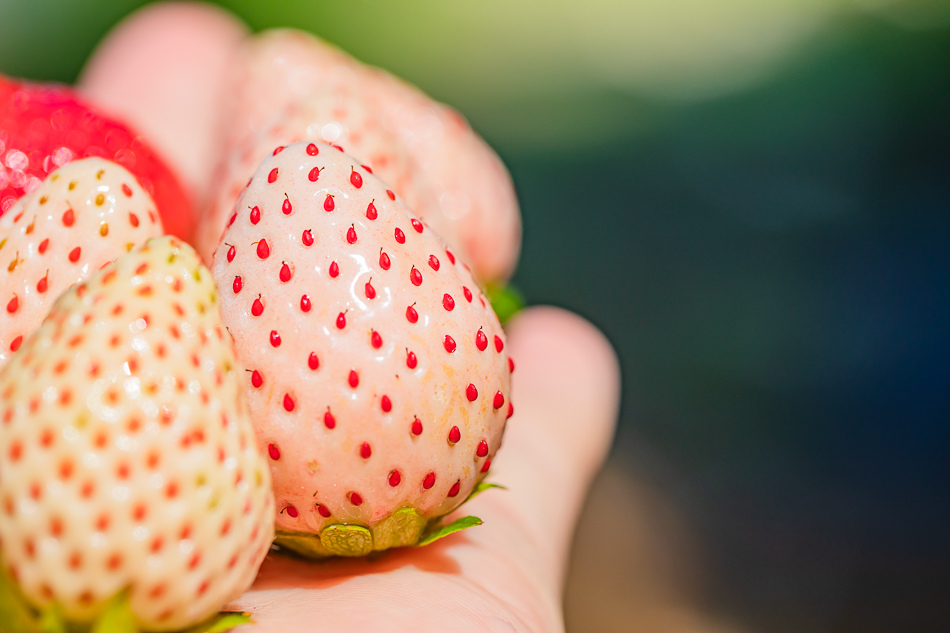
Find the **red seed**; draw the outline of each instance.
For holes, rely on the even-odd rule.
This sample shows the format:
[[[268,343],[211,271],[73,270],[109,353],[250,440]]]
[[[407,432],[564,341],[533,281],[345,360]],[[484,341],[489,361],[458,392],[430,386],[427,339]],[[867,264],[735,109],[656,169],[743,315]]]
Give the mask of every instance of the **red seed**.
[[[395,194],[390,190],[386,190],[386,193],[390,200],[395,201]]]
[[[365,295],[367,299],[372,299],[376,297],[376,293],[375,288],[371,285],[371,278],[365,285],[364,289]]]
[[[319,167],[314,167],[309,171],[308,177],[311,182],[315,182],[318,180],[321,168]]]
[[[414,352],[411,351],[407,351],[407,359],[406,363],[408,368],[413,369],[417,368],[417,358]]]
[[[276,330],[272,330],[269,337],[270,343],[275,348],[280,346],[281,342],[281,338],[279,334]]]
[[[278,168],[275,167],[270,171],[267,179],[268,183],[272,183],[276,181],[278,174]]]
[[[227,260],[229,263],[232,262],[235,256],[236,252],[235,247],[232,245],[228,245],[229,249],[227,253]]]
[[[336,319],[336,327],[341,330],[345,328],[346,324],[345,312],[340,312]]]
[[[48,238],[41,241],[41,242],[38,246],[38,251],[40,254],[44,254],[48,247],[49,243],[49,239]]]
[[[491,464],[491,460],[490,459],[485,461],[481,469],[480,470],[481,473],[486,473],[489,469]]]
[[[371,220],[375,220],[378,216],[378,212],[372,200],[368,205],[366,211],[366,217]]]
[[[484,351],[487,349],[488,341],[487,337],[481,328],[476,333],[475,341],[476,347],[479,351]]]
[[[429,472],[425,477],[423,481],[423,488],[427,490],[432,488],[434,486],[436,479],[435,473]]]
[[[291,269],[288,264],[284,261],[280,270],[279,275],[280,281],[285,283],[290,281],[292,277],[292,273]]]
[[[273,150],[272,156],[275,156],[281,152],[284,148],[284,146],[279,146]]]
[[[311,156],[315,156],[319,153],[319,149],[318,148],[315,144],[311,143],[307,145],[306,152],[306,153]]]
[[[41,293],[45,293],[48,288],[48,269],[45,275],[37,282],[36,286],[37,292]]]
[[[331,514],[330,510],[325,506],[321,504],[316,504],[317,511],[321,516],[325,518],[330,518]]]
[[[260,388],[263,384],[263,379],[262,374],[258,370],[254,370],[251,375],[251,380],[253,388]]]
[[[351,167],[351,172],[350,181],[352,185],[358,189],[362,186],[363,182],[361,175],[352,168]]]
[[[358,373],[354,370],[350,370],[348,377],[348,383],[350,387],[355,389],[359,384],[359,378]]]
[[[371,174],[373,173],[373,171],[369,166],[365,165],[361,165],[362,168],[366,171]]]
[[[77,246],[69,252],[68,258],[72,263],[76,263],[79,259],[81,255],[81,247]]]
[[[453,265],[457,262],[453,253],[447,249],[446,250],[446,255],[450,261]]]
[[[237,212],[233,213],[229,220],[228,226],[232,226],[234,222],[235,222],[237,217]]]
[[[133,192],[132,191],[132,190],[127,184],[123,183],[121,187],[121,189],[123,193],[126,197],[131,197]]]
[[[449,353],[453,353],[456,351],[457,345],[454,339],[449,335],[445,335],[443,343],[444,349]]]
[[[504,347],[504,343],[502,339],[497,335],[495,335],[494,338],[494,345],[497,352],[501,352],[502,351]]]
[[[347,242],[351,245],[356,243],[357,239],[357,234],[355,230],[355,226],[351,224],[351,226],[347,231],[346,238]]]
[[[23,336],[19,335],[12,340],[10,347],[11,352],[16,352],[21,345],[23,340]]]
[[[295,407],[295,402],[289,394],[285,393],[284,395],[283,404],[284,407],[287,412],[292,412]]]
[[[512,403],[509,400],[508,411],[506,417],[506,419],[511,418],[514,412],[514,408]]]
[[[497,409],[501,408],[504,404],[505,400],[504,396],[501,391],[497,391],[493,398],[493,409]]]
[[[310,246],[314,243],[313,237],[311,231],[308,229],[303,232],[302,237],[302,243],[306,246]]]
[[[410,272],[410,280],[413,285],[418,286],[422,284],[423,280],[421,272],[413,266]]]
[[[466,396],[469,401],[474,401],[478,398],[478,393],[477,389],[474,384],[470,383],[466,389]]]
[[[381,250],[380,252],[379,263],[380,267],[384,270],[389,270],[391,263],[389,256],[385,252]]]
[[[288,215],[292,214],[293,208],[292,204],[289,200],[289,196],[288,198],[286,193],[285,195],[285,199],[282,204],[282,210],[283,214]]]
[[[140,222],[138,216],[135,214],[130,212],[129,215],[129,220],[130,224],[133,228],[138,227]]]
[[[514,371],[515,367],[514,360],[510,357],[509,356],[508,361],[509,371],[510,373]]]
[[[414,419],[411,425],[411,433],[416,436],[420,435],[423,431],[423,427],[422,423],[418,418],[414,418]]]
[[[268,454],[272,460],[279,460],[281,455],[280,451],[276,444],[270,443],[268,446]]]
[[[64,226],[69,227],[73,226],[75,220],[75,216],[74,212],[72,208],[68,208],[62,215],[62,222]]]
[[[327,429],[331,429],[335,428],[336,424],[335,418],[332,414],[328,408],[324,415],[324,423]]]
[[[489,449],[488,445],[486,440],[482,439],[477,446],[476,451],[476,455],[479,457],[484,457],[488,455]]]
[[[340,272],[339,270],[339,266],[336,261],[332,261],[328,269],[328,273],[331,278],[335,278],[339,276]]]
[[[323,204],[325,211],[330,212],[334,211],[335,205],[334,200],[332,195],[327,194]]]
[[[430,255],[428,259],[428,264],[434,271],[438,271],[440,267],[440,263],[438,259],[435,255]]]
[[[19,302],[18,301],[18,297],[14,294],[13,298],[9,301],[6,308],[8,313],[13,313],[17,311]]]
[[[418,313],[413,304],[407,307],[406,312],[406,316],[407,320],[411,323],[417,323],[419,318]]]
[[[289,504],[285,509],[288,516],[292,518],[297,518],[299,514],[295,506]]]
[[[264,309],[264,306],[261,300],[261,296],[259,294],[252,304],[251,312],[253,316],[257,317],[261,315]]]
[[[312,370],[318,369],[319,365],[319,359],[316,352],[311,352],[308,358],[308,367]]]
[[[391,400],[388,395],[383,395],[381,398],[381,409],[386,413],[390,412],[392,408],[392,404]]]
[[[376,349],[380,349],[383,343],[382,339],[380,334],[374,330],[371,334],[371,343],[372,347]]]
[[[394,236],[396,241],[401,244],[405,244],[405,234],[401,229],[397,227],[394,231]]]
[[[232,286],[234,294],[239,294],[243,286],[243,282],[241,276],[235,276]]]
[[[410,222],[416,232],[421,234],[423,231],[423,224],[419,220],[415,218],[411,218]]]
[[[463,293],[467,302],[471,303],[473,298],[472,292],[471,291],[468,287],[464,286],[463,287]]]
[[[360,456],[364,459],[368,459],[372,454],[371,446],[366,442],[362,442],[360,449]]]
[[[308,296],[305,294],[301,296],[300,303],[300,307],[301,311],[305,312],[309,312],[311,308],[311,302]]]
[[[250,210],[249,216],[250,222],[254,225],[258,224],[261,218],[260,210],[258,206],[254,205]]]
[[[461,435],[460,430],[458,426],[453,426],[450,430],[448,435],[448,439],[449,443],[454,445],[460,441]]]
[[[270,254],[270,250],[265,238],[257,242],[257,254],[260,259],[267,259]]]
[[[455,302],[453,298],[449,293],[444,294],[442,303],[445,310],[448,311],[452,311],[455,306]]]
[[[351,492],[349,496],[349,500],[354,506],[358,506],[362,504],[363,500],[361,496],[356,492]]]
[[[397,470],[393,470],[389,475],[388,481],[390,486],[394,487],[398,486],[401,481],[401,475]]]

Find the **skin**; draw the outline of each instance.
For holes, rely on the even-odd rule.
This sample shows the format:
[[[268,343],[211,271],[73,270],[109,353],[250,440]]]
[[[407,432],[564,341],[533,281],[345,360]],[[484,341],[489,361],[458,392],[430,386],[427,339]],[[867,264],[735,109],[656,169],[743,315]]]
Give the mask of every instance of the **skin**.
[[[540,307],[524,310],[508,326],[509,345],[516,364],[512,386],[515,412],[493,466],[490,481],[502,483],[509,489],[488,491],[465,506],[463,512],[481,517],[485,524],[423,548],[391,551],[374,560],[334,560],[318,563],[270,554],[251,590],[230,606],[252,612],[256,624],[244,630],[260,633],[315,630],[457,631],[550,633],[564,630],[561,596],[573,531],[588,486],[605,459],[614,431],[620,392],[619,366],[611,345],[596,328],[576,315],[556,308]],[[213,150],[217,71],[244,31],[231,15],[204,6],[167,4],[150,6],[118,27],[93,57],[83,76],[83,88],[90,99],[101,100],[152,135],[181,173],[187,173]],[[158,41],[189,50],[189,64],[182,65],[176,56],[142,54],[141,47],[152,50]],[[205,198],[207,192],[198,188],[195,194]]]

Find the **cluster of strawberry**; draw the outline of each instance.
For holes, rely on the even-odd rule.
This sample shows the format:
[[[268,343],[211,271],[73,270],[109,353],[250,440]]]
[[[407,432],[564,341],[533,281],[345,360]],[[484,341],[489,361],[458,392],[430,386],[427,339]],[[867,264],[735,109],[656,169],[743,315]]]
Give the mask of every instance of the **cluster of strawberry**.
[[[254,133],[230,139],[223,154],[221,185],[208,208],[195,213],[184,188],[143,137],[80,100],[67,88],[0,79],[0,478],[0,563],[29,610],[60,613],[67,622],[92,622],[119,596],[139,628],[176,631],[206,619],[248,587],[273,543],[310,556],[355,555],[426,542],[479,522],[471,516],[443,526],[442,518],[481,490],[511,413],[510,375],[514,368],[499,321],[476,279],[499,274],[486,251],[479,207],[516,214],[513,191],[481,191],[481,172],[504,168],[459,116],[384,73],[368,70],[314,38],[288,32],[259,36],[246,46],[240,85],[257,87],[233,99]],[[263,61],[278,55],[309,71],[311,90],[281,95],[279,79],[262,73]],[[413,110],[435,115],[444,135],[423,134]]]

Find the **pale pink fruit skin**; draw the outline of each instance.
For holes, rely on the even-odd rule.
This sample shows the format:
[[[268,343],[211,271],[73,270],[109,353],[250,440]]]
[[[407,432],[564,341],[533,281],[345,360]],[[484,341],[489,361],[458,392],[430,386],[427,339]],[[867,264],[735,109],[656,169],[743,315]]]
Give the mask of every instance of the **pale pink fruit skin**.
[[[489,304],[460,260],[453,264],[443,241],[425,224],[419,234],[409,220],[415,217],[400,198],[390,200],[385,183],[361,169],[358,161],[325,144],[316,145],[320,154],[308,156],[305,142],[288,146],[262,163],[236,206],[237,213],[211,266],[221,297],[222,318],[234,338],[239,358],[248,370],[247,395],[259,440],[270,461],[278,510],[277,529],[316,533],[330,524],[353,523],[371,527],[402,506],[414,507],[425,517],[442,516],[460,504],[483,476],[500,444],[509,409],[510,373],[504,334]],[[487,337],[487,348],[480,352],[474,343],[480,328]],[[417,324],[408,322],[405,309],[413,304],[419,315]],[[448,353],[443,344],[447,333],[457,342],[456,352]],[[268,243],[270,256],[261,260],[257,251],[262,238]],[[258,317],[253,314],[253,301],[260,295],[265,308]],[[328,408],[336,420],[336,427],[329,430],[323,421]],[[459,427],[461,437],[454,446],[448,440],[453,425]],[[367,219],[366,209],[371,200],[379,213],[376,220]],[[388,271],[379,264],[381,247],[391,259]],[[371,278],[377,297],[368,300],[364,286]],[[410,282],[413,266],[423,275],[419,287]],[[407,368],[407,349],[416,354],[417,368]],[[279,274],[286,263],[294,275],[285,283]],[[465,392],[471,382],[479,396],[471,403]],[[442,305],[447,292],[456,304],[451,312]],[[319,367],[311,370],[308,361],[312,351],[318,355]],[[404,246],[393,240],[397,227],[406,235]],[[411,433],[416,416],[424,426],[421,435]],[[260,209],[260,223],[251,224],[251,207]],[[307,248],[301,238],[310,229],[315,242]],[[262,374],[263,384],[255,389],[251,370]],[[308,313],[300,308],[303,293],[312,301]],[[359,189],[350,180],[353,170],[363,178]],[[324,206],[328,194],[333,196],[334,210],[328,213]],[[392,411],[383,411],[382,396],[391,398]],[[334,260],[341,271],[335,279],[328,273]],[[430,254],[439,259],[438,272],[427,263]],[[487,442],[487,455],[477,456],[479,442]],[[310,171],[322,167],[317,182],[309,181]],[[357,372],[358,387],[349,385],[350,370]],[[371,457],[360,455],[363,442],[370,444]],[[496,410],[493,399],[499,391],[505,402]],[[279,348],[271,343],[272,330],[281,335]],[[390,485],[391,472],[399,471],[400,484]],[[435,473],[434,485],[424,489],[427,474]],[[383,339],[380,348],[373,347],[373,331]],[[284,199],[291,201],[292,213],[283,214]],[[292,412],[284,407],[285,394],[294,402]],[[356,231],[356,244],[348,243],[349,229]],[[241,276],[240,292],[234,292],[234,277]],[[345,328],[336,326],[340,313],[345,313]],[[456,496],[447,496],[456,481],[460,484]],[[351,501],[355,491],[364,501],[358,506]],[[230,245],[235,246],[233,260],[228,262]],[[494,337],[498,337],[503,349],[496,351]],[[473,293],[466,301],[463,285]],[[320,515],[321,504],[332,516]]]
[[[210,273],[190,247],[170,237],[161,237],[125,255],[61,296],[43,324],[0,373],[0,537],[3,563],[36,605],[59,604],[67,617],[79,621],[94,617],[105,601],[126,588],[137,621],[145,630],[178,630],[204,620],[249,587],[272,541],[274,504],[267,465],[258,451],[243,395],[243,371],[236,367],[233,347],[219,320]],[[110,520],[104,528],[97,523],[103,515]],[[114,569],[109,565],[112,555],[120,556]]]
[[[105,264],[150,238],[162,235],[163,227],[152,199],[124,167],[102,158],[87,158],[71,162],[51,173],[36,190],[19,200],[0,220],[0,262],[0,367],[6,364],[15,352],[10,347],[18,337],[25,338],[38,327],[59,294],[71,285],[84,279]],[[80,247],[78,261],[71,262],[68,255],[75,247]],[[73,209],[72,224],[63,218],[68,209]],[[38,283],[46,276],[46,290],[40,293]],[[15,296],[16,309],[10,312],[10,302]],[[43,241],[48,240],[45,252],[40,252]],[[104,236],[102,226],[108,225]]]
[[[486,281],[505,281],[514,270],[520,246],[520,213],[511,178],[500,159],[457,112],[383,71],[363,65],[334,47],[308,34],[291,30],[273,30],[248,39],[233,66],[231,109],[223,118],[222,138],[226,139],[218,180],[224,184],[199,230],[199,251],[205,256],[214,250],[237,196],[258,163],[276,146],[306,140],[331,142],[370,167],[376,175],[385,181],[471,265],[476,278]]]

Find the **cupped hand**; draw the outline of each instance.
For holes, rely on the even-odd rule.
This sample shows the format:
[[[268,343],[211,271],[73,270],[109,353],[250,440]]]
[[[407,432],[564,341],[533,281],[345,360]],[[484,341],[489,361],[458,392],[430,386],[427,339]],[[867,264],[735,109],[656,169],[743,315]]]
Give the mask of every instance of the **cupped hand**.
[[[490,481],[504,485],[507,490],[488,490],[459,511],[481,517],[485,523],[422,548],[395,549],[373,559],[335,559],[318,563],[276,554],[268,556],[253,587],[230,607],[252,612],[255,624],[250,630],[260,633],[321,630],[452,632],[528,631],[543,633],[563,631],[561,596],[567,557],[579,509],[592,478],[607,455],[616,418],[620,391],[617,357],[603,335],[581,318],[557,308],[530,308],[517,315],[507,329],[516,369],[512,377],[515,414],[509,421],[504,443],[493,463]],[[133,16],[112,34],[90,61],[80,85],[90,99],[142,129],[178,170],[198,201],[209,197],[217,130],[216,114],[222,69],[245,33],[244,27],[229,15],[204,5],[170,4],[153,6]]]

